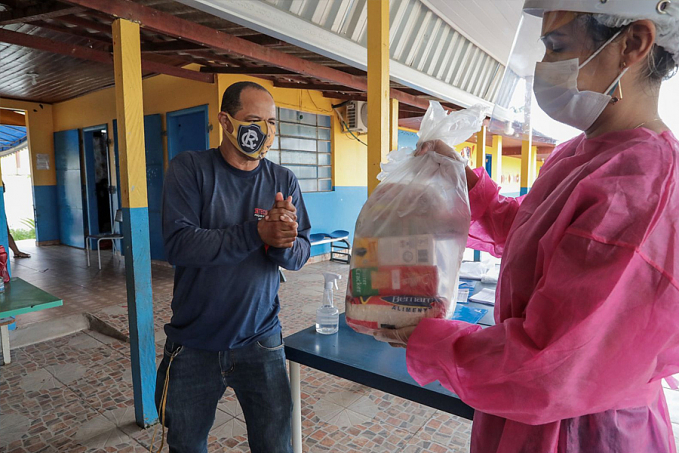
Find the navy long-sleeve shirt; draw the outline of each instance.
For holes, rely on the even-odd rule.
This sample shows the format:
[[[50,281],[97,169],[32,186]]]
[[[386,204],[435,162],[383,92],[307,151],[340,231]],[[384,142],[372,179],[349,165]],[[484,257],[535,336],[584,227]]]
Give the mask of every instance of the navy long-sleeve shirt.
[[[296,271],[308,261],[310,252],[309,233],[311,228],[297,180],[292,171],[263,159],[255,170],[245,171],[234,168],[227,163],[217,148],[199,152],[189,151],[181,153],[173,159],[166,174],[162,201],[163,235],[168,261],[176,267],[172,305],[173,317],[164,330],[171,341],[193,348],[214,351],[220,351],[244,346],[280,331],[278,290],[279,286],[278,266]],[[298,236],[292,249],[279,249],[265,246],[258,233],[257,223],[273,205],[277,191],[292,198],[297,211]]]

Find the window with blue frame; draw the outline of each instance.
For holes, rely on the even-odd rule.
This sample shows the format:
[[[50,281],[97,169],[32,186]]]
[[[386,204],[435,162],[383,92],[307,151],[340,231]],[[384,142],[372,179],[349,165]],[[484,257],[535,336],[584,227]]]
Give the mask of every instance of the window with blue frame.
[[[331,137],[331,117],[327,115],[315,114],[283,108],[277,108],[278,120],[276,138],[266,158],[293,171],[297,175],[302,192],[323,192],[332,190],[332,160]]]

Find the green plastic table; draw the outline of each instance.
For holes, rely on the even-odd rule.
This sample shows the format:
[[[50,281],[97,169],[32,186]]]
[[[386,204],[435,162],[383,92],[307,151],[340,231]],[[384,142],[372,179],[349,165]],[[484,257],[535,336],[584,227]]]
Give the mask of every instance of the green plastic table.
[[[9,317],[63,305],[63,300],[56,297],[17,277],[11,279],[9,283],[5,284],[5,291],[0,294],[0,332],[4,365],[11,362],[8,327],[14,320]]]

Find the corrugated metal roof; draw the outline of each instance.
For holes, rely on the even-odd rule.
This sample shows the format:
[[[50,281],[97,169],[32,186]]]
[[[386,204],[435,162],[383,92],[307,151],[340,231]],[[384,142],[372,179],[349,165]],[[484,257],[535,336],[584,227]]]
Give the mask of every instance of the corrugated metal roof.
[[[504,69],[503,65],[450,25],[448,21],[438,15],[421,0],[390,0],[390,46],[391,58],[436,79],[452,85],[485,100],[492,102],[498,90]],[[267,3],[286,13],[294,15],[365,47],[367,43],[367,0],[259,0]]]
[[[25,126],[18,126],[0,125],[0,156],[13,153],[17,150],[21,149],[23,145],[27,142],[27,130]]]

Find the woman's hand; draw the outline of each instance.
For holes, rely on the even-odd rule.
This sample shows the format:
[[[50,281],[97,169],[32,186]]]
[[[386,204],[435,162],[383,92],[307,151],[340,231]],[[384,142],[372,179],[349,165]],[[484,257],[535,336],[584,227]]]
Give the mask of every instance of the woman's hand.
[[[463,162],[463,158],[457,151],[446,144],[440,140],[433,140],[424,142],[416,152],[414,156],[419,156],[423,155],[428,152],[432,151],[442,155],[458,161]]]
[[[428,152],[432,151],[460,162],[464,162],[461,154],[440,140],[432,140],[430,141],[424,142],[416,152],[414,156],[421,156]],[[476,184],[479,178],[469,166],[466,166],[465,171],[467,179],[467,183],[468,191],[471,191]]]
[[[410,326],[398,329],[382,329],[372,334],[376,340],[388,343],[393,347],[406,348],[408,341],[416,326]]]

